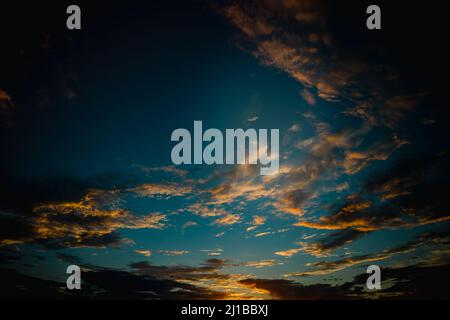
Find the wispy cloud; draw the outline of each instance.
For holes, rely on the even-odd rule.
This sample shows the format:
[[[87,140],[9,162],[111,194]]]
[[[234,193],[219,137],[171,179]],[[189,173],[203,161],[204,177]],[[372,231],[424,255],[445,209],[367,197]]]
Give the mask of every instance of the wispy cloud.
[[[161,196],[169,198],[176,196],[182,196],[188,194],[192,192],[192,187],[185,185],[174,183],[144,183],[128,190],[142,197],[150,197]]]
[[[156,252],[163,254],[167,256],[176,256],[185,255],[191,252],[187,250],[159,250]]]
[[[153,253],[149,250],[135,250],[134,252],[141,255],[148,257],[150,257],[152,254]]]

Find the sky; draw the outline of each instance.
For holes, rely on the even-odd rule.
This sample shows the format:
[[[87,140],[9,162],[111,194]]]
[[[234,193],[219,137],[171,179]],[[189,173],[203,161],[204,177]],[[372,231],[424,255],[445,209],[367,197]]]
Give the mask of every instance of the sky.
[[[2,12],[0,99],[0,269],[2,276],[1,298],[188,299],[405,299],[448,298],[449,242],[449,146],[447,66],[448,54],[442,35],[444,21],[433,8],[382,2],[382,30],[368,30],[365,25],[367,1],[284,0],[264,1],[185,1],[172,3],[135,1],[107,3],[79,2],[82,14],[82,30],[67,30],[65,10],[69,3],[6,4]],[[276,175],[262,176],[258,165],[173,165],[171,133],[178,128],[192,129],[197,119],[207,128],[280,129],[279,170]],[[73,263],[82,267],[82,290],[65,290],[66,268]],[[382,269],[382,290],[366,290],[367,266],[377,264]]]

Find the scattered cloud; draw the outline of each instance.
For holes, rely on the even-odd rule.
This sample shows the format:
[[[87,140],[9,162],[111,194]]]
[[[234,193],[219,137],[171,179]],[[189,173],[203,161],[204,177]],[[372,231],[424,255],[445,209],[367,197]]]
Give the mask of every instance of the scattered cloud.
[[[150,257],[152,254],[153,253],[149,250],[135,250],[134,252],[141,255],[148,257]]]
[[[190,227],[193,227],[198,225],[199,224],[195,221],[189,221],[185,222],[181,227],[181,230],[184,230]]]
[[[189,253],[190,253],[190,251],[184,250],[159,250],[156,252],[163,254],[167,256],[174,256],[185,255]]]
[[[239,266],[251,267],[260,268],[267,267],[271,267],[276,265],[280,263],[275,260],[276,259],[270,259],[268,260],[252,261],[240,263]]]
[[[397,246],[387,250],[372,254],[367,254],[351,257],[344,258],[339,260],[331,261],[320,261],[311,263],[310,266],[315,268],[311,270],[302,272],[285,274],[288,276],[303,276],[324,275],[342,270],[360,264],[386,260],[391,258],[396,255],[410,253],[422,248],[426,245],[436,245],[449,244],[450,238],[448,233],[436,232],[438,233],[425,233],[419,236],[415,239],[405,244]]]
[[[297,248],[293,248],[295,249],[289,249],[287,250],[274,252],[274,254],[285,257],[290,257],[296,254],[302,250],[303,249]]]
[[[298,124],[294,124],[290,127],[289,127],[288,131],[291,132],[295,133],[301,131],[300,125]]]
[[[192,188],[188,185],[184,185],[175,183],[145,183],[147,184],[142,184],[133,188],[129,189],[129,191],[134,193],[142,197],[151,197],[160,196],[170,198],[170,197],[181,196],[188,194],[192,192]]]
[[[241,218],[239,215],[235,214],[229,214],[215,220],[214,223],[214,224],[223,225],[231,225],[239,222]]]

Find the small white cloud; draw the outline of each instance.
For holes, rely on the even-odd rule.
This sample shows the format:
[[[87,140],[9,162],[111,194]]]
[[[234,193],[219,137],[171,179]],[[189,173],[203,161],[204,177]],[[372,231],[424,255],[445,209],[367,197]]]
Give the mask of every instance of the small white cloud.
[[[290,132],[299,132],[301,129],[299,125],[298,124],[294,124],[287,130]]]

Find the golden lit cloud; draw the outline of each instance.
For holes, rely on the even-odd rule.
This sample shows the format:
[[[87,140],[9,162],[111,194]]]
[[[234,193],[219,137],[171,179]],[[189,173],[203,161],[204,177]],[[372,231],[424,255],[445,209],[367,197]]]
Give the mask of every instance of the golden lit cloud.
[[[188,194],[192,192],[192,187],[188,185],[184,185],[173,183],[145,183],[147,184],[142,184],[136,187],[129,189],[129,191],[134,193],[142,197],[152,197],[159,196],[166,197],[183,196]]]
[[[40,204],[34,207],[33,211],[36,215],[33,226],[35,234],[34,237],[42,240],[60,239],[68,239],[70,245],[77,246],[83,246],[85,241],[97,237],[102,237],[109,236],[115,231],[119,229],[163,229],[165,225],[166,216],[160,213],[137,216],[132,214],[126,210],[120,209],[103,209],[100,202],[104,200],[102,198],[111,196],[110,192],[99,190],[92,190],[81,200],[77,202],[60,202]]]
[[[280,251],[274,252],[274,254],[285,257],[290,257],[296,254],[301,251],[301,248],[295,248],[293,249],[286,250],[284,251]]]
[[[138,254],[140,254],[144,256],[148,257],[152,255],[152,252],[149,250],[135,250],[134,252]]]
[[[231,225],[239,222],[241,218],[240,217],[239,215],[235,214],[228,214],[224,216],[215,220],[214,223],[214,224],[225,225]]]

